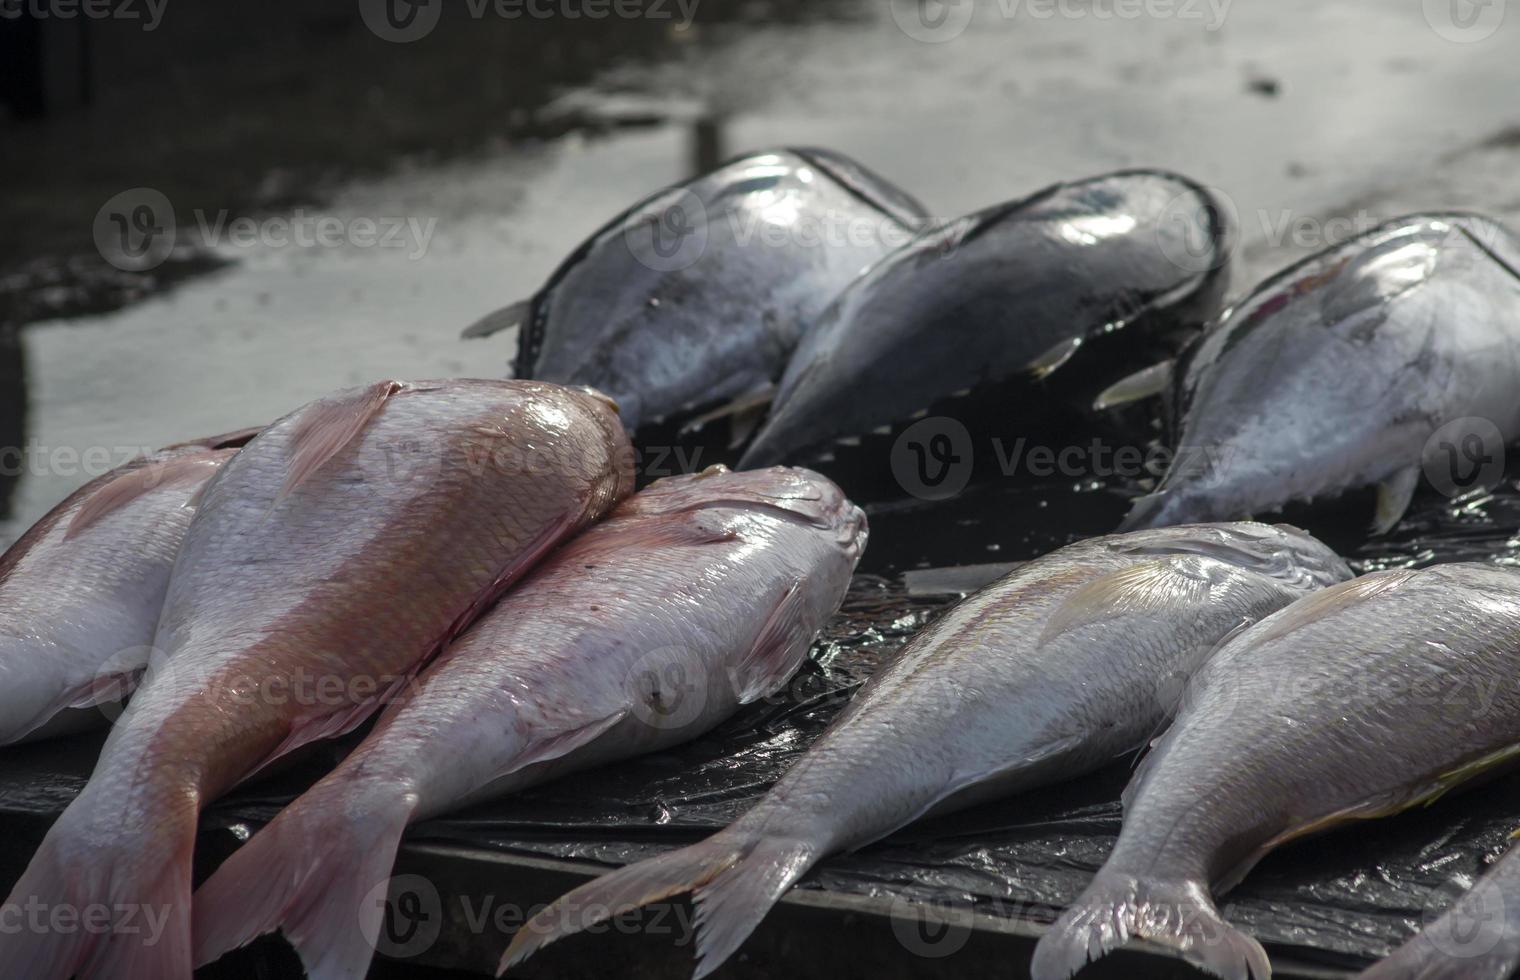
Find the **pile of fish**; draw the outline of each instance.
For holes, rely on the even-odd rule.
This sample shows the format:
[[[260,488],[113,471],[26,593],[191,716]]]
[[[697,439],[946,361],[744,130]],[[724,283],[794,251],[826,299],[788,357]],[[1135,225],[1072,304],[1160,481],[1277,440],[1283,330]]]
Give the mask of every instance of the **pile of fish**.
[[[381,893],[409,825],[583,769],[689,741],[787,684],[842,601],[867,539],[865,514],[824,474],[772,465],[913,417],[962,391],[1053,376],[1082,349],[1120,331],[1181,352],[1108,385],[1094,410],[1160,398],[1173,462],[1116,533],[1078,541],[1011,570],[942,613],[887,662],[757,804],[710,839],[615,870],[573,891],[521,926],[501,960],[502,972],[552,942],[639,907],[689,893],[697,906],[697,976],[732,957],[785,892],[829,855],[868,845],[921,818],[1062,781],[1139,752],[1117,845],[1086,891],[1042,937],[1030,968],[1035,980],[1061,980],[1132,939],[1147,940],[1226,980],[1267,980],[1269,957],[1214,904],[1270,851],[1301,837],[1422,805],[1520,758],[1520,570],[1466,562],[1361,575],[1310,532],[1248,518],[1369,484],[1379,487],[1375,533],[1397,525],[1423,476],[1451,495],[1498,478],[1505,446],[1520,435],[1520,240],[1483,216],[1439,213],[1401,218],[1279,273],[1225,309],[1231,232],[1207,190],[1171,173],[1127,171],[1067,183],[945,223],[859,163],[820,149],[752,154],[644,200],[594,234],[535,296],[470,328],[476,336],[518,326],[520,380],[387,381],[326,396],[261,429],[174,445],[93,481],[61,503],[0,558],[0,743],[30,741],[116,718],[91,778],[44,839],[3,909],[107,909],[99,929],[0,929],[0,962],[20,977],[175,980],[268,932],[284,934],[313,980],[364,976],[382,925]],[[196,825],[202,807],[294,752],[374,724],[347,756],[190,892]],[[1490,899],[1520,910],[1520,858],[1508,858],[1451,911],[1368,975],[1386,980],[1507,976],[1520,961],[1520,911],[1502,914],[1480,956],[1451,953]],[[749,444],[737,472],[719,466],[637,487],[630,434],[647,422],[729,416]],[[121,917],[145,910],[156,929],[127,928]],[[870,235],[800,235],[844,224]]]

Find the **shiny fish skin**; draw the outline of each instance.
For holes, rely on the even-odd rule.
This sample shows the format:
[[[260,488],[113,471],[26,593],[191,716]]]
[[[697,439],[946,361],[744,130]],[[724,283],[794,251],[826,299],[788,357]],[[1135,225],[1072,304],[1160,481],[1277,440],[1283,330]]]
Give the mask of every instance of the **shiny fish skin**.
[[[617,911],[692,890],[698,911],[697,976],[708,974],[733,953],[790,885],[828,854],[868,844],[923,816],[1080,774],[1143,745],[1168,716],[1187,673],[1230,631],[1286,605],[1297,597],[1349,576],[1349,569],[1327,547],[1293,528],[1231,523],[1085,540],[1028,563],[954,607],[912,639],[861,691],[764,798],[732,825],[706,841],[611,873],[571,893],[522,927],[504,961],[516,964],[540,946],[594,923],[593,909]]]
[[[149,651],[176,555],[194,512],[192,498],[233,452],[189,448],[163,451],[116,468],[83,486],[41,519],[0,558],[0,744],[11,744],[103,724],[109,719],[102,706],[125,695],[149,660]],[[85,525],[76,520],[104,495],[116,494],[117,506]]]
[[[1182,177],[1164,172],[1125,171],[1053,186],[1025,199],[993,207],[927,231],[873,267],[834,302],[802,342],[782,378],[770,416],[740,466],[790,461],[801,451],[831,438],[858,435],[878,426],[900,421],[963,388],[1056,369],[1082,343],[1122,327],[1167,328],[1209,320],[1217,311],[1227,284],[1230,231],[1223,211],[1205,189]]]
[[[630,431],[645,423],[742,396],[775,382],[802,334],[840,290],[873,263],[909,239],[928,217],[923,207],[903,192],[842,155],[819,149],[787,149],[749,154],[691,180],[656,193],[608,223],[569,257],[523,310],[516,370],[519,377],[593,386],[615,398]],[[673,224],[670,263],[641,255],[652,223]]]
[[[1032,963],[1034,980],[1059,980],[1134,936],[1173,946],[1191,962],[1227,980],[1265,979],[1271,971],[1260,945],[1222,920],[1212,898],[1237,883],[1263,855],[1283,842],[1348,821],[1388,814],[1432,800],[1451,786],[1495,763],[1520,744],[1520,687],[1512,683],[1520,647],[1520,572],[1491,565],[1449,564],[1418,571],[1377,572],[1308,597],[1235,636],[1195,675],[1183,710],[1138,770],[1126,791],[1124,827],[1109,859],[1083,894],[1041,940]]]
[[[293,938],[310,980],[364,976],[382,910],[363,901],[389,874],[406,824],[570,772],[683,742],[707,730],[738,708],[783,686],[805,657],[817,630],[839,606],[866,538],[864,515],[827,480],[807,471],[780,469],[735,474],[720,470],[657,482],[556,552],[450,648],[339,768],[297,800],[220,868],[195,896],[196,961],[202,963],[277,927]]]
[[[1442,466],[1443,447],[1429,437],[1446,422],[1474,416],[1492,422],[1507,443],[1520,435],[1520,298],[1520,242],[1498,223],[1474,214],[1409,215],[1313,257],[1270,278],[1192,343],[1179,360],[1168,397],[1177,458],[1154,493],[1138,500],[1122,529],[1271,513],[1289,502],[1333,495],[1355,487],[1386,483],[1390,488],[1376,525],[1385,531],[1403,513],[1423,466]]]
[[[159,916],[158,936],[114,922],[109,932],[84,934],[29,930],[0,935],[0,960],[32,979],[186,980],[190,975],[190,864],[198,809],[266,763],[305,742],[352,728],[501,589],[553,544],[612,506],[632,488],[631,446],[603,396],[540,383],[450,380],[412,383],[386,382],[320,399],[266,428],[230,461],[203,495],[171,578],[154,644],[166,653],[163,669],[151,672],[112,731],[92,778],[45,838],[7,904],[131,907]]]

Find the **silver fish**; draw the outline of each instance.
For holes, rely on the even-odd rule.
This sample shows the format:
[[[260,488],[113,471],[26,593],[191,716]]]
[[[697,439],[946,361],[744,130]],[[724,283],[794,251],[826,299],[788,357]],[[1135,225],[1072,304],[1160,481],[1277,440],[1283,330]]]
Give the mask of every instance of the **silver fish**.
[[[1184,350],[1174,371],[1164,364],[1121,383],[1099,398],[1100,405],[1118,404],[1169,387],[1169,410],[1176,457],[1155,492],[1136,501],[1122,529],[1231,518],[1274,511],[1290,501],[1329,496],[1358,486],[1380,486],[1376,530],[1391,529],[1406,509],[1422,473],[1453,471],[1455,483],[1472,477],[1473,462],[1495,457],[1520,431],[1520,254],[1520,241],[1498,223],[1474,214],[1435,214],[1403,217],[1296,265],[1267,280]],[[1469,427],[1437,437],[1447,424]],[[1472,460],[1471,437],[1479,438]]]
[[[410,823],[574,771],[674,745],[706,731],[738,708],[783,687],[805,657],[817,630],[838,608],[866,539],[864,515],[828,480],[803,470],[776,469],[735,474],[718,467],[699,475],[659,480],[558,551],[451,647],[340,767],[294,802],[224,864],[195,895],[196,960],[205,963],[263,933],[281,928],[300,954],[309,980],[363,977],[382,923],[380,906],[362,901],[389,876],[403,830]]]
[[[109,720],[102,708],[128,694],[150,660],[150,648],[174,562],[194,511],[193,501],[207,480],[236,452],[195,447],[162,451],[121,466],[87,483],[47,514],[0,557],[0,744],[10,744],[75,731]]]
[[[448,380],[412,383],[388,381],[322,398],[263,429],[207,485],[176,562],[153,644],[164,653],[112,730],[91,779],[50,830],[4,907],[7,922],[31,925],[0,931],[0,964],[28,980],[189,980],[191,863],[199,808],[245,778],[304,744],[354,729],[423,664],[553,546],[605,512],[632,489],[632,449],[605,396],[534,382]],[[105,909],[90,929],[60,930],[27,918],[29,908]]]
[[[648,197],[608,223],[570,255],[533,298],[491,315],[464,331],[466,336],[484,336],[519,323],[516,376],[594,387],[615,398],[628,428],[731,400],[763,401],[806,329],[846,284],[891,250],[907,242],[928,217],[920,203],[849,158],[826,150],[789,148],[751,154]]]
[[[1029,563],[957,605],[915,637],[888,666],[883,668],[765,797],[735,823],[702,843],[623,868],[577,889],[522,926],[502,963],[517,963],[545,944],[630,908],[693,891],[698,912],[697,977],[710,973],[735,951],[787,889],[818,861],[834,852],[864,846],[924,816],[1090,771],[1143,745],[1171,713],[1184,678],[1222,637],[1316,589],[1350,576],[1349,570],[1329,548],[1294,528],[1243,523],[1179,528],[1086,540]]]
[[[1224,211],[1206,190],[1183,177],[1163,172],[1127,171],[1052,186],[1027,198],[993,207],[927,231],[877,264],[841,294],[799,346],[779,385],[769,417],[739,465],[756,466],[789,460],[800,451],[833,438],[862,434],[879,425],[897,422],[962,389],[1022,376],[1044,377],[1068,361],[1082,345],[1121,328],[1144,330],[1205,322],[1216,313],[1227,284],[1230,230]]]
[[[1357,980],[1509,980],[1520,965],[1520,853],[1512,849],[1437,919],[1386,958],[1360,974]]]
[[[1173,949],[1200,968],[1227,980],[1266,979],[1271,973],[1267,955],[1255,940],[1225,923],[1213,899],[1239,882],[1264,855],[1286,842],[1349,822],[1384,816],[1432,801],[1454,785],[1513,759],[1520,744],[1520,688],[1512,680],[1520,653],[1520,572],[1490,565],[1450,564],[1419,571],[1399,570],[1370,574],[1301,599],[1229,640],[1194,677],[1177,719],[1140,766],[1124,793],[1125,818],[1119,839],[1102,870],[1038,944],[1031,970],[1033,980],[1060,980],[1132,938],[1145,938]]]

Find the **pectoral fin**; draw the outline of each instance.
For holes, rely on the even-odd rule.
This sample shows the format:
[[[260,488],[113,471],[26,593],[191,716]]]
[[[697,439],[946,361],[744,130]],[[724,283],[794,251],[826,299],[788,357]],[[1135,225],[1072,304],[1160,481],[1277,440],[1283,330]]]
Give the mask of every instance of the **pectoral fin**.
[[[1409,467],[1386,479],[1378,485],[1376,513],[1373,525],[1374,534],[1384,535],[1396,525],[1408,508],[1419,482],[1420,467]]]
[[[1036,379],[1042,379],[1059,368],[1072,358],[1084,342],[1084,337],[1078,336],[1062,340],[1028,364],[1025,369]]]
[[[731,682],[741,704],[750,703],[773,692],[786,683],[801,664],[812,642],[814,627],[809,623],[805,598],[805,580],[800,579],[788,588],[763,626],[751,649],[730,671]]]
[[[1093,409],[1101,411],[1157,395],[1164,391],[1171,379],[1175,361],[1168,359],[1136,372],[1111,385],[1098,395],[1093,404]]]
[[[1193,556],[1175,556],[1142,562],[1097,578],[1075,590],[1048,618],[1038,641],[1042,645],[1063,633],[1126,613],[1178,608],[1179,603],[1194,604],[1204,601],[1214,584],[1201,559]]]
[[[461,334],[461,338],[484,338],[519,325],[525,321],[531,312],[531,300],[523,300],[487,314],[464,329]]]

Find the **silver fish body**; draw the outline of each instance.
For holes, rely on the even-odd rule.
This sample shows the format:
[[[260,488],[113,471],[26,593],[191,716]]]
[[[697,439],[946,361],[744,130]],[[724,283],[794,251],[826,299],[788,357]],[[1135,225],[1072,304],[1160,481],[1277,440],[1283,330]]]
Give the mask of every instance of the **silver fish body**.
[[[1036,980],[1059,980],[1134,936],[1171,946],[1192,963],[1227,980],[1266,979],[1271,969],[1261,945],[1223,921],[1212,898],[1237,883],[1270,850],[1293,839],[1352,821],[1390,814],[1432,800],[1457,783],[1512,759],[1520,742],[1520,687],[1512,682],[1520,652],[1520,572],[1489,565],[1455,564],[1369,574],[1302,599],[1231,638],[1194,677],[1179,715],[1137,771],[1125,793],[1125,818],[1119,839],[1102,870],[1038,945],[1031,972]]]
[[[516,376],[598,388],[615,399],[629,428],[754,393],[775,383],[802,335],[835,296],[870,265],[909,239],[927,218],[922,206],[893,185],[842,155],[823,150],[790,148],[747,155],[641,201],[600,229],[560,266],[542,289],[507,318],[520,320]]]
[[[153,644],[163,652],[115,725],[89,782],[53,826],[6,903],[117,909],[107,928],[72,933],[30,929],[0,934],[0,960],[34,980],[188,980],[191,973],[190,910],[191,860],[199,807],[302,744],[352,730],[544,553],[610,508],[632,489],[632,448],[605,396],[536,382],[450,380],[410,383],[387,381],[322,398],[266,427],[232,458],[205,490],[175,564]],[[129,906],[161,916],[156,933],[132,929],[116,916]]]
[[[1224,211],[1204,188],[1181,176],[1156,171],[1125,171],[1053,186],[1027,198],[993,207],[929,230],[877,264],[839,296],[803,340],[782,378],[768,419],[744,457],[742,467],[788,461],[800,451],[834,438],[860,435],[876,427],[904,420],[939,399],[982,383],[1051,373],[1085,344],[1121,328],[1144,330],[1205,322],[1217,312],[1227,283],[1230,230]]]
[[[699,913],[698,976],[713,970],[733,953],[790,885],[827,854],[870,843],[925,815],[1092,770],[1144,744],[1173,709],[1187,674],[1228,633],[1351,573],[1325,545],[1292,528],[1227,523],[1090,539],[1031,562],[963,601],[921,632],[855,696],[851,703],[759,803],[734,824],[702,843],[624,868],[578,889],[523,926],[508,953],[508,963],[595,921],[592,908],[614,913],[679,892],[693,891]]]
[[[1330,496],[1355,487],[1381,484],[1385,490],[1376,525],[1387,530],[1405,510],[1422,473],[1453,471],[1458,482],[1470,472],[1468,436],[1480,436],[1478,458],[1502,453],[1503,444],[1520,437],[1520,403],[1512,394],[1520,385],[1520,242],[1500,224],[1474,214],[1434,214],[1403,217],[1269,278],[1190,345],[1176,363],[1168,399],[1176,457],[1154,493],[1138,500],[1122,529],[1240,517],[1271,512],[1291,501]],[[1481,429],[1433,439],[1443,425],[1477,419]]]
[[[175,559],[194,512],[193,498],[233,453],[197,447],[167,450],[133,461],[91,481],[53,509],[0,557],[0,745],[30,740],[105,723],[110,717],[103,709],[128,693],[150,661],[150,648]]]
[[[716,470],[657,482],[559,550],[451,647],[340,767],[285,809],[214,875],[195,896],[197,960],[202,963],[277,927],[293,940],[312,980],[364,975],[382,911],[360,901],[389,876],[402,831],[409,823],[580,769],[683,742],[786,683],[805,657],[815,633],[839,606],[866,538],[864,516],[831,482],[807,471],[784,469],[732,473]]]

